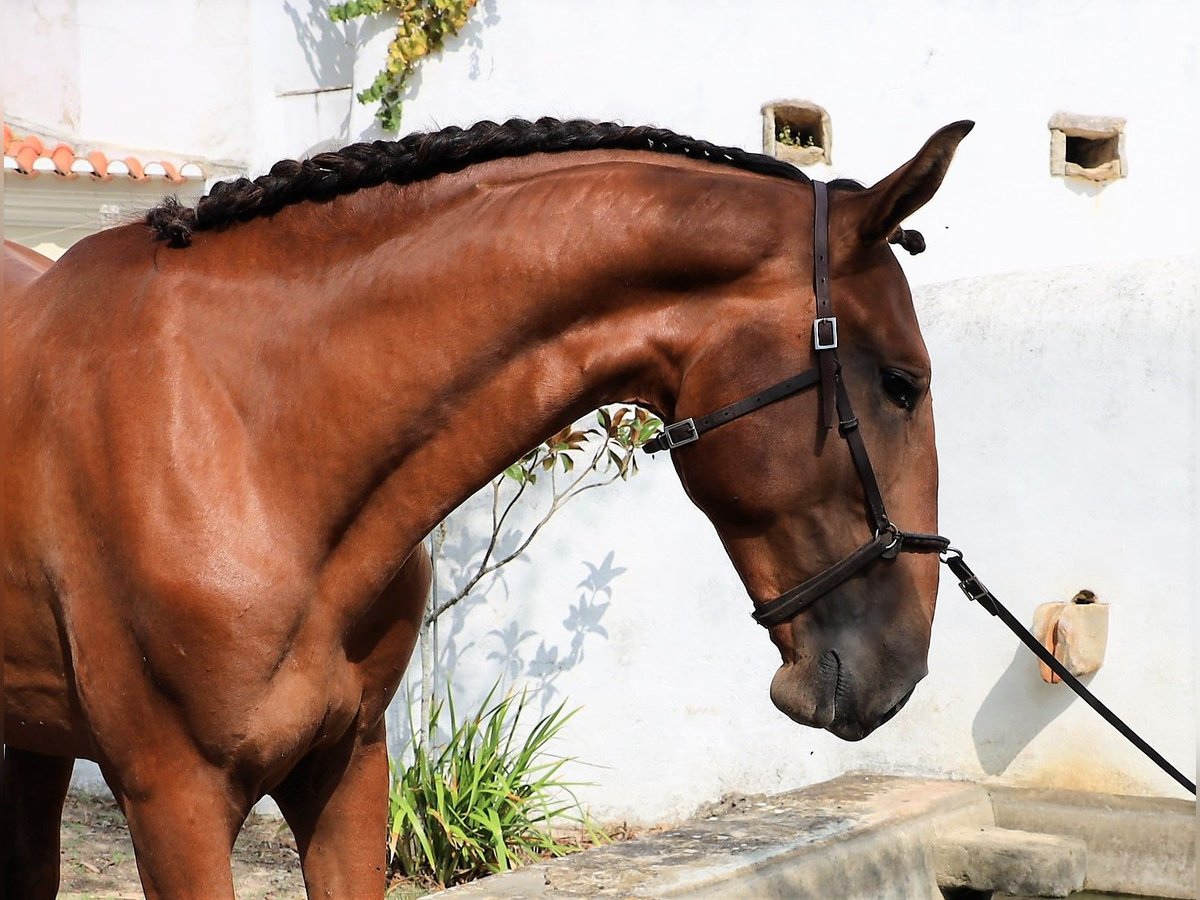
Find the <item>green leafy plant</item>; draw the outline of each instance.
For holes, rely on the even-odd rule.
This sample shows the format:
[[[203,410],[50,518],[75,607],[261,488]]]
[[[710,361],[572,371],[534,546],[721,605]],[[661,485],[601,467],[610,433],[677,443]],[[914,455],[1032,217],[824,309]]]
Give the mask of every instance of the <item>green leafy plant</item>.
[[[785,123],[778,127],[776,133],[777,142],[790,146],[808,148],[816,146],[815,136],[810,132],[803,129],[799,126],[793,126]]]
[[[447,39],[457,34],[464,27],[477,0],[351,0],[330,6],[329,14],[332,21],[346,21],[360,17],[393,13],[399,17],[396,32],[388,47],[385,65],[368,88],[357,95],[359,102],[366,104],[378,102],[377,118],[385,130],[394,132],[399,129],[402,106],[401,96],[419,61],[426,56],[441,49]]]
[[[406,754],[412,761],[402,768],[394,765],[389,800],[389,865],[411,880],[448,886],[512,868],[544,856],[560,856],[581,848],[581,844],[558,838],[551,831],[551,822],[567,822],[586,833],[593,843],[608,838],[582,809],[559,772],[568,759],[549,756],[547,746],[574,714],[560,705],[528,728],[522,719],[527,707],[527,694],[509,695],[493,703],[498,687],[497,683],[474,715],[460,723],[449,695],[444,707],[449,717],[449,735],[433,749],[426,748],[415,730]],[[435,702],[431,721],[435,732],[444,705]]]
[[[587,491],[627,479],[638,471],[636,452],[662,429],[663,422],[644,409],[627,406],[611,406],[598,410],[591,428],[584,420],[572,424],[521,457],[491,482],[491,531],[480,556],[460,573],[459,587],[449,598],[439,596],[436,576],[420,634],[421,739],[427,747],[432,731],[430,724],[437,663],[437,623],[442,616],[470,596],[480,583],[520,557],[546,525],[566,504]],[[501,538],[522,506],[540,516],[510,551],[501,552]],[[444,521],[429,535],[429,551],[436,571],[440,563],[447,529]],[[539,476],[550,481],[550,490],[533,499],[528,490],[537,483]]]

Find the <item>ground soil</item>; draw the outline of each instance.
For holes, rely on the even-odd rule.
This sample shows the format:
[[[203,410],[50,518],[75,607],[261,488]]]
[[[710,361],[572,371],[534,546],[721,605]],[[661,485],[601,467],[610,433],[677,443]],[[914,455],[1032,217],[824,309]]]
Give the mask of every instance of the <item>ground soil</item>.
[[[60,900],[143,900],[132,843],[123,817],[112,799],[72,794],[68,798],[63,817]],[[277,817],[251,815],[244,826],[233,851],[235,892],[239,900],[303,900],[305,893],[294,839],[285,822]],[[421,896],[424,891],[397,881],[389,889],[388,900],[401,900]]]
[[[143,900],[132,844],[124,818],[111,798],[71,793],[66,801],[61,832],[62,858],[59,900]],[[235,891],[238,900],[306,900],[294,837],[285,822],[277,816],[250,815],[241,831],[232,854]],[[428,894],[429,888],[395,877],[389,887],[386,900],[411,900]],[[624,825],[607,829],[613,840],[627,840],[634,836],[633,831]]]

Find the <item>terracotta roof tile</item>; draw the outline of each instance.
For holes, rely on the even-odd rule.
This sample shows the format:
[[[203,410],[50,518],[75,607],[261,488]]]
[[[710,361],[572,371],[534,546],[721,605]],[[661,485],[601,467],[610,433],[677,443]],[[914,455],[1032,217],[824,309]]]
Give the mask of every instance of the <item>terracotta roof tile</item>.
[[[3,128],[4,172],[31,178],[44,172],[67,178],[89,175],[98,180],[110,180],[118,176],[125,176],[137,181],[161,180],[172,183],[182,183],[189,180],[204,180],[205,174],[201,166],[195,162],[175,163],[164,160],[145,161],[131,155],[122,159],[110,159],[102,152],[95,150],[84,153],[65,143],[58,143],[48,151],[42,140],[35,135],[17,136],[6,122]]]

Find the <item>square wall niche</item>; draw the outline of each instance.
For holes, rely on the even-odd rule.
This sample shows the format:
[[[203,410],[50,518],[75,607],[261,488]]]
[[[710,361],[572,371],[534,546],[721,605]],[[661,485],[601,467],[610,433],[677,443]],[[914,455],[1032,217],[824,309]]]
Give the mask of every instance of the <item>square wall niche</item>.
[[[1058,112],[1051,117],[1048,124],[1051,135],[1051,174],[1086,179],[1099,183],[1105,183],[1127,176],[1124,130],[1126,119],[1117,117],[1092,116]]]
[[[832,134],[829,115],[824,108],[806,101],[776,101],[762,106],[763,124],[763,149],[766,154],[793,164],[799,167],[831,163]]]

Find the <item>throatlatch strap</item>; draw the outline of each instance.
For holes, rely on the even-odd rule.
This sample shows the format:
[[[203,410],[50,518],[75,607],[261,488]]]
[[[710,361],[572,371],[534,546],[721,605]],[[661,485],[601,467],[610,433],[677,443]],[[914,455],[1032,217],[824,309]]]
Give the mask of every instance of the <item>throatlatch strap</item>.
[[[955,555],[942,559],[959,580],[959,587],[969,599],[978,602],[982,608],[998,618],[1044,663],[1050,668],[1080,697],[1120,733],[1161,769],[1194,795],[1196,794],[1196,785],[1179,771],[1086,688],[1047,648],[1042,645],[982,583],[965,562],[958,550],[952,550]]]
[[[821,377],[819,369],[813,368],[771,386],[753,395],[695,419],[686,419],[665,427],[663,432],[646,442],[642,448],[645,452],[652,453],[689,443],[699,438],[702,434],[756,410],[803,391],[817,384]],[[685,436],[668,439],[668,429],[682,428]]]
[[[814,231],[813,235],[814,255],[814,289],[816,300],[816,316],[813,327],[813,337],[821,375],[822,423],[826,429],[832,428],[836,420],[835,380],[837,365],[837,323],[833,311],[830,288],[828,217],[828,192],[825,182],[814,181]]]

